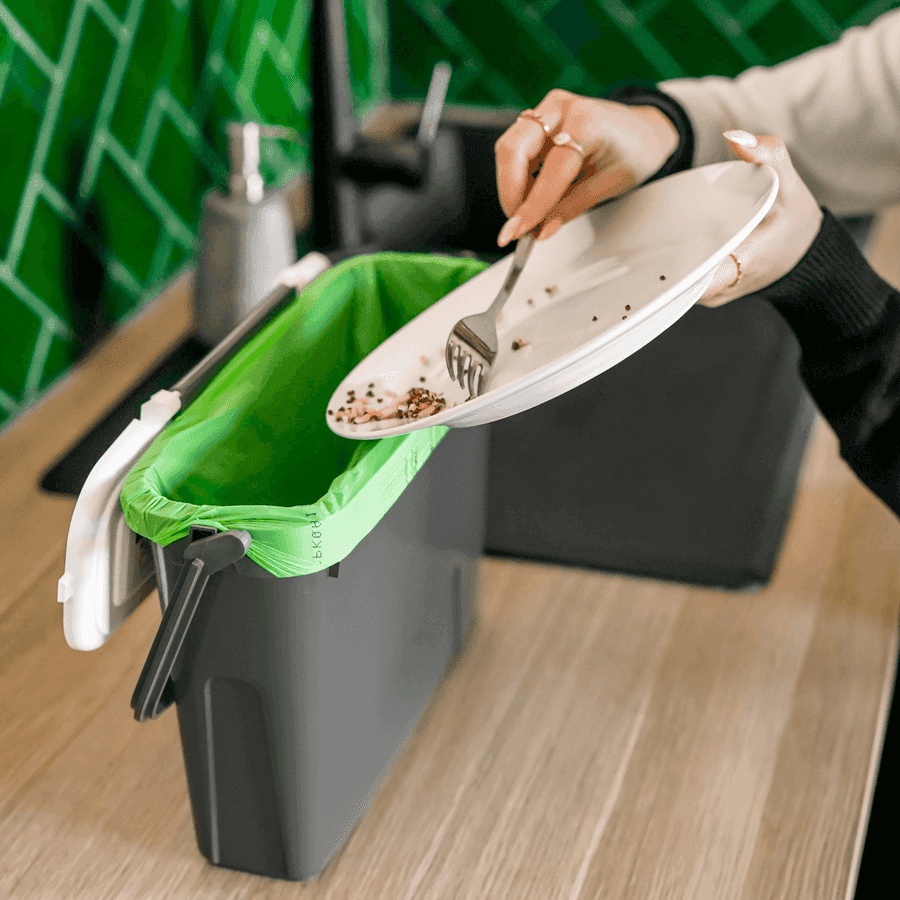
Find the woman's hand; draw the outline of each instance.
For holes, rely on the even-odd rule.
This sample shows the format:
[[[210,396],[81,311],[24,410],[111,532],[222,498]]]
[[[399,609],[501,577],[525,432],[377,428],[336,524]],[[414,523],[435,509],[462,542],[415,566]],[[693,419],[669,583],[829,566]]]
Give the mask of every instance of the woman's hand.
[[[566,222],[602,201],[638,186],[658,171],[677,147],[679,138],[675,127],[666,115],[654,107],[628,105],[577,95],[555,88],[531,111],[547,126],[546,131],[536,119],[521,116],[495,144],[499,198],[505,213],[511,217],[500,232],[498,243],[501,247],[541,224],[539,240],[551,236]],[[559,145],[554,143],[551,135],[559,139],[568,134],[572,141]]]
[[[757,137],[741,130],[723,133],[736,155],[742,160],[759,164],[768,163],[778,172],[779,190],[775,202],[767,215],[734,254],[740,265],[730,256],[720,264],[709,287],[699,301],[704,306],[717,306],[763,289],[790,272],[804,256],[818,234],[823,216],[820,207],[794,168],[784,143],[771,135]]]

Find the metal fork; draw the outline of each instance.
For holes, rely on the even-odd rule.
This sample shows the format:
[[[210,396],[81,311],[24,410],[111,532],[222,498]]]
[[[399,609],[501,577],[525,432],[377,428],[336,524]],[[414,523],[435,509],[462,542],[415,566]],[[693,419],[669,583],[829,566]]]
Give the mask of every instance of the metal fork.
[[[462,388],[468,387],[470,399],[481,394],[489,376],[498,348],[498,338],[496,328],[496,317],[509,298],[531,252],[535,239],[534,232],[528,232],[518,240],[511,269],[497,297],[484,313],[468,316],[460,320],[453,328],[448,339],[445,352],[447,368],[451,378],[459,383]]]

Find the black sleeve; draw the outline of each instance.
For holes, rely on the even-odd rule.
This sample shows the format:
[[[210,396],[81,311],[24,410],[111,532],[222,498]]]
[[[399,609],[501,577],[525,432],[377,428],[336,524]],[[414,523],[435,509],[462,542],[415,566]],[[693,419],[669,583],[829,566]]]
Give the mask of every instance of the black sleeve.
[[[685,110],[676,100],[658,89],[651,82],[629,81],[611,87],[604,94],[605,99],[629,105],[653,106],[659,109],[670,118],[679,134],[679,143],[676,149],[659,170],[644,183],[648,183],[691,167],[694,153],[694,136],[690,120]]]
[[[863,483],[900,516],[900,294],[873,271],[843,225],[824,209],[824,218],[818,236],[800,263],[786,276],[758,293],[778,310],[796,334],[801,348],[800,373],[816,404],[839,438],[841,454]]]
[[[816,404],[839,438],[841,454],[863,483],[900,516],[900,294],[873,272],[847,230],[826,209],[818,236],[800,263],[787,275],[759,293],[781,313],[797,336],[802,351],[800,373]],[[691,167],[695,142],[689,117],[679,103],[648,82],[631,81],[612,87],[605,98],[630,105],[655,105],[671,119],[681,137],[675,152],[648,182]]]

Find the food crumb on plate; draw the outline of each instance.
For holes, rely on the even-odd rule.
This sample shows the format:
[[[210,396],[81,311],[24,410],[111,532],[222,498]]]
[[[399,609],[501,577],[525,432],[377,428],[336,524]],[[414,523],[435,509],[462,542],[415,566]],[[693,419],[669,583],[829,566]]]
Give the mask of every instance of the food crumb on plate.
[[[446,407],[446,402],[443,396],[425,388],[415,387],[399,397],[394,393],[395,400],[382,408],[374,408],[368,404],[365,398],[356,399],[349,403],[348,408],[341,407],[335,420],[354,425],[360,425],[372,421],[382,421],[390,419],[417,419],[436,414]],[[380,404],[382,398],[376,398],[376,402]],[[366,396],[372,396],[370,391]]]
[[[598,317],[596,315],[592,317],[592,321],[596,322],[598,319]]]
[[[520,339],[512,341],[511,350],[516,351],[524,347],[529,346],[529,342]]]
[[[556,285],[552,285],[545,288],[545,292],[552,297],[558,291],[558,287]]]
[[[625,310],[628,311],[632,310],[631,309],[630,305],[625,304]]]

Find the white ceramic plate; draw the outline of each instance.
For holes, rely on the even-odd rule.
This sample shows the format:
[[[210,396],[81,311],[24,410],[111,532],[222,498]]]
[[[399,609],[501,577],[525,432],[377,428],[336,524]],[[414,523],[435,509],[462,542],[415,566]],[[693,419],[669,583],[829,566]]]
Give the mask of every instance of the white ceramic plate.
[[[450,330],[461,317],[483,311],[497,294],[512,263],[512,253],[442,298],[369,354],[346,377],[332,397],[326,415],[329,427],[340,436],[357,439],[381,438],[439,425],[462,427],[486,424],[532,408],[584,383],[639,350],[678,320],[703,294],[721,260],[734,251],[764,217],[778,193],[778,176],[771,167],[733,161],[686,171],[655,182],[566,223],[551,239],[537,243],[498,324],[499,348],[487,392],[473,399],[448,376],[443,353]],[[421,386],[443,396],[447,408],[423,419],[389,419],[356,425],[335,419],[350,390],[363,398],[372,385],[373,403]]]

